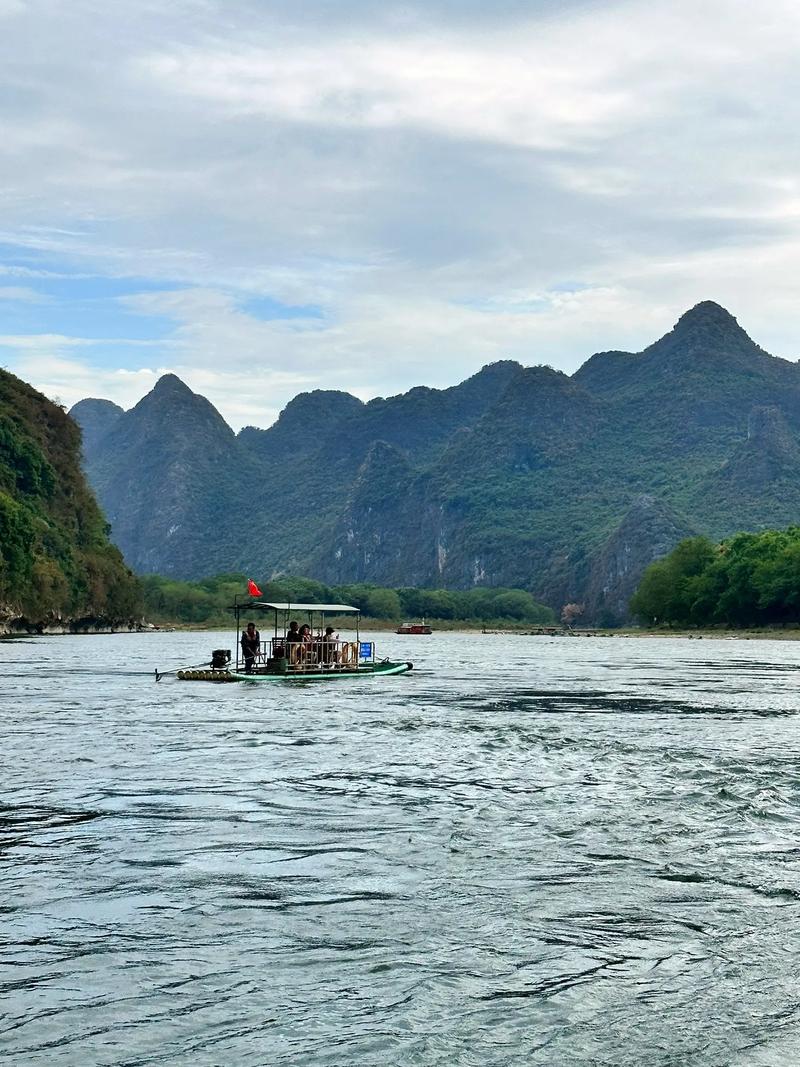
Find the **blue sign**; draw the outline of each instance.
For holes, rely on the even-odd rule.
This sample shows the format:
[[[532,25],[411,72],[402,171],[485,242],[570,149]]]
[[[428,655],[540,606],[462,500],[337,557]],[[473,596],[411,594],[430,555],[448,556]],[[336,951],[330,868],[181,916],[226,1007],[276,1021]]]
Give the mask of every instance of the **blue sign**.
[[[372,652],[373,646],[371,642],[360,642],[360,658],[364,659],[368,659],[372,657]]]

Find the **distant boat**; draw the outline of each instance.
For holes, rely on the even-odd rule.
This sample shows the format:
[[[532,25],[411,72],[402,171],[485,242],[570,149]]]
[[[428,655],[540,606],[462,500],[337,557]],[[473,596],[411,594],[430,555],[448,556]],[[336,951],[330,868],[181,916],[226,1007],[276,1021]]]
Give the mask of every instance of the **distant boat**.
[[[396,634],[415,635],[429,635],[433,632],[430,626],[426,624],[424,620],[420,623],[413,623],[405,622],[396,629]]]

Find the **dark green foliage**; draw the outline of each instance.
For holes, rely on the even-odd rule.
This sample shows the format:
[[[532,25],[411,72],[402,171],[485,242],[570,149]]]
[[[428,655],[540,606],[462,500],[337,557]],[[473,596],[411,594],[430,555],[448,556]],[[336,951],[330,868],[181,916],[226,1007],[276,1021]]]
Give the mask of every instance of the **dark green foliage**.
[[[22,493],[47,497],[52,494],[55,482],[55,473],[51,465],[46,460],[37,444],[26,436],[23,430],[7,417],[0,417],[0,467],[3,471],[3,480],[11,490],[16,489]]]
[[[704,538],[693,538],[681,542],[673,552],[647,569],[631,602],[631,610],[645,622],[681,626],[723,625],[733,627],[748,627],[800,622],[800,527],[793,526],[783,530],[769,530],[758,533],[740,533],[716,545]]]
[[[552,611],[521,590],[480,588],[468,591],[434,590],[411,588],[391,589],[363,583],[343,586],[329,586],[311,579],[287,575],[277,580],[258,582],[265,602],[296,603],[299,610],[303,603],[343,603],[359,607],[366,618],[397,621],[402,618],[468,622],[515,623],[550,626],[556,624]],[[246,586],[245,575],[225,574],[195,582],[184,582],[153,575],[141,579],[146,615],[150,621],[224,625],[231,623],[229,609],[238,593],[240,603]]]
[[[2,591],[6,596],[13,589],[29,584],[32,572],[33,560],[31,546],[35,538],[35,522],[33,513],[25,506],[5,493],[0,493],[0,577],[2,581]]]
[[[638,588],[631,601],[631,610],[642,619],[648,622],[666,622],[682,625],[690,625],[696,622],[703,609],[699,604],[700,598],[707,595],[708,587],[704,583],[704,576],[717,554],[715,547],[706,537],[684,539],[665,559],[652,563],[645,572]]]
[[[0,616],[23,616],[34,622],[57,617],[128,620],[141,613],[137,583],[123,561],[119,550],[109,543],[107,524],[86,484],[79,462],[80,435],[73,421],[58,407],[16,377],[0,370]]]

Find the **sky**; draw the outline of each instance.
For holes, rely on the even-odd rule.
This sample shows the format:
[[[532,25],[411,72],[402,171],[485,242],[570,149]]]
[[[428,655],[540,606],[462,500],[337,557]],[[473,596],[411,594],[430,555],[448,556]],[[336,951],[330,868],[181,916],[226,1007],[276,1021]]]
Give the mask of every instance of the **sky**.
[[[794,0],[646,0],[408,0],[0,0],[0,364],[67,406],[86,396],[104,397],[130,408],[169,370],[212,401],[232,426],[268,426],[294,394],[313,388],[343,388],[365,399],[422,385],[451,386],[498,358],[550,365],[570,374],[596,350],[640,350],[668,330],[685,310],[706,298],[724,304],[762,347],[787,359],[800,357],[800,5]]]

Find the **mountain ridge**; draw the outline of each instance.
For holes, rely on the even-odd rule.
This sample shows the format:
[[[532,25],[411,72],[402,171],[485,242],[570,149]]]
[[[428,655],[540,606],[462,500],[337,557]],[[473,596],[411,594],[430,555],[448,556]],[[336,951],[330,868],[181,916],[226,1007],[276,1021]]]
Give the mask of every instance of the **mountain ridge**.
[[[164,431],[142,417],[141,404],[116,420],[104,438],[87,447],[87,470],[111,518],[114,534],[136,568],[146,565],[185,578],[237,567],[263,575],[292,571],[327,581],[372,580],[379,584],[451,585],[454,589],[479,584],[523,587],[558,610],[565,601],[587,601],[587,617],[623,621],[630,582],[681,529],[725,537],[736,529],[778,521],[800,497],[800,479],[790,462],[800,441],[800,372],[797,365],[765,353],[722,306],[705,300],[681,316],[670,331],[637,354],[611,350],[593,355],[571,376],[544,366],[525,367],[508,359],[487,365],[462,383],[438,391],[419,386],[397,396],[364,402],[338,390],[317,390],[295,397],[268,430],[246,429],[236,437],[209,403],[202,415],[196,394],[170,380],[155,387],[164,398],[175,397],[168,419],[184,426],[179,465],[163,460]],[[148,451],[162,454],[161,474],[174,486],[168,502],[118,445],[125,425],[145,470]],[[191,551],[181,556],[167,549],[165,518],[191,531]],[[123,508],[110,487],[115,479],[137,506]],[[205,493],[222,502],[215,515],[192,499]],[[133,529],[143,515],[160,515],[143,537]]]

